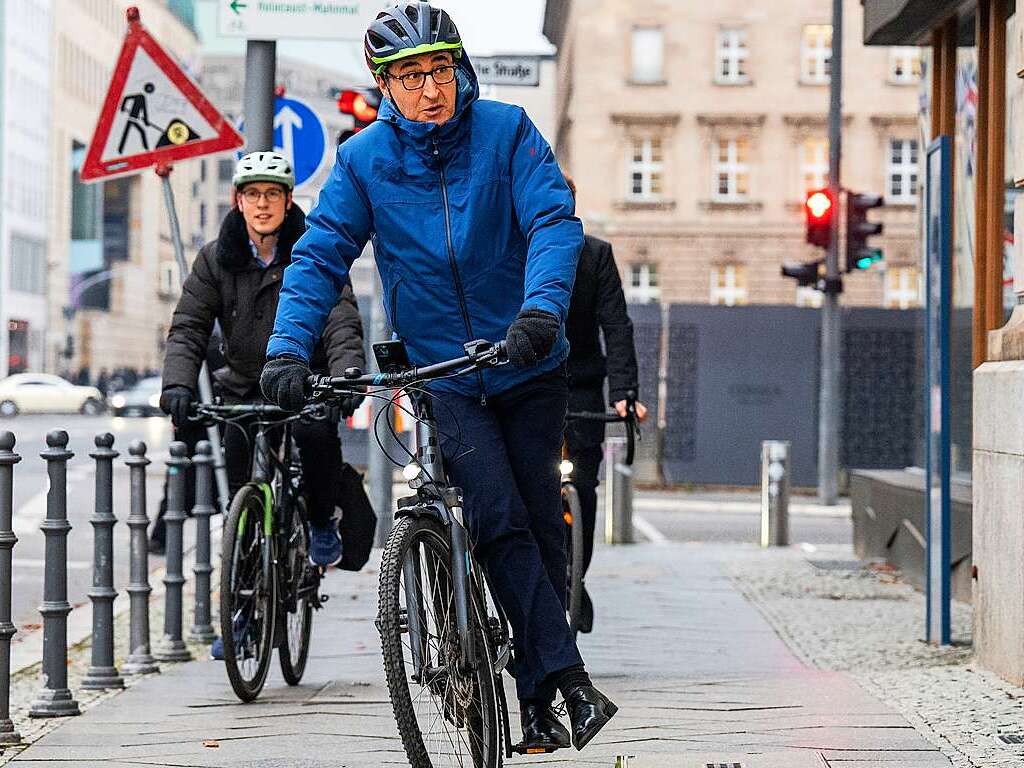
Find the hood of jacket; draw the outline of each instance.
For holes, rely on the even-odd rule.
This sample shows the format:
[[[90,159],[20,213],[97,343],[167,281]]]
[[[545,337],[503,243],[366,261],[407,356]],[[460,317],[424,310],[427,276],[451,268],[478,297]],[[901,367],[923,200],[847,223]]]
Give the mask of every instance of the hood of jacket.
[[[238,208],[234,207],[224,218],[216,243],[216,258],[221,267],[230,272],[239,272],[251,266],[253,257],[246,222]],[[305,231],[305,215],[302,209],[293,202],[287,213],[278,234],[278,254],[285,264],[290,263],[292,248]]]
[[[435,139],[444,151],[456,144],[468,121],[466,117],[472,105],[479,99],[480,93],[478,79],[468,54],[464,51],[457,64],[456,77],[456,106],[452,118],[443,124],[413,121],[404,117],[390,98],[385,97],[382,103],[378,118],[394,126],[403,140],[426,152]]]

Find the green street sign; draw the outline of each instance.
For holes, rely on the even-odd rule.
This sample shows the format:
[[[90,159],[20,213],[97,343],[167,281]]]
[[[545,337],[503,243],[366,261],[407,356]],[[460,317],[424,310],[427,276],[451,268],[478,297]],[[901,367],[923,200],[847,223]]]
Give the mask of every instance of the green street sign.
[[[328,39],[338,41],[361,41],[366,28],[380,6],[380,0],[261,0],[218,0],[218,30],[221,35],[256,40],[303,39]]]

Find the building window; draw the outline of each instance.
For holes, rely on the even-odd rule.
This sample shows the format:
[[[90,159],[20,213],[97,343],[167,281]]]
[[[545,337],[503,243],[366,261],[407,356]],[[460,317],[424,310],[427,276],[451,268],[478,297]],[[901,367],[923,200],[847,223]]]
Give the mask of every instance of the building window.
[[[660,301],[660,290],[657,265],[653,263],[645,262],[631,264],[628,268],[628,280],[625,293],[627,300],[632,303],[650,303]]]
[[[812,84],[825,84],[829,82],[832,39],[832,25],[805,25],[803,29],[801,51],[801,82]]]
[[[632,31],[632,61],[631,82],[643,84],[660,83],[664,82],[663,71],[664,38],[662,27],[634,27]]]
[[[180,286],[180,274],[177,263],[173,261],[165,261],[160,264],[159,279],[159,291],[162,296],[172,296],[178,293]]]
[[[749,146],[746,140],[739,139],[717,140],[713,148],[713,174],[714,182],[713,197],[720,201],[743,201],[749,196]]]
[[[914,139],[890,139],[886,173],[887,182],[886,189],[886,203],[917,203],[919,162],[918,153],[918,142]]]
[[[663,193],[663,164],[662,143],[660,138],[633,138],[631,142],[629,162],[629,184],[627,197],[632,200],[643,201],[655,201],[660,199]]]
[[[916,47],[902,47],[898,46],[890,48],[890,65],[889,72],[890,82],[897,84],[915,84],[919,82],[922,74],[921,61],[921,49]]]
[[[222,159],[218,161],[218,180],[221,182],[226,182],[230,183],[233,177],[235,164],[231,159]]]
[[[746,305],[748,297],[745,266],[738,264],[726,264],[714,266],[711,273],[710,296],[710,303],[714,305],[722,305],[729,306]]]
[[[799,307],[812,308],[821,308],[823,304],[823,293],[811,286],[798,286],[796,292],[796,304]]]
[[[10,240],[10,286],[12,290],[27,293],[41,295],[46,293],[46,274],[45,245],[43,241],[15,234],[12,234]]]
[[[746,31],[742,29],[723,29],[718,32],[716,47],[716,82],[723,84],[744,84],[749,82],[747,63],[749,53],[746,40]]]
[[[921,278],[919,270],[913,266],[899,266],[897,267],[888,267],[885,272],[884,293],[884,304],[885,308],[909,309],[921,306]]]
[[[800,169],[803,193],[827,187],[829,167],[828,146],[828,139],[821,138],[808,138],[802,144],[800,150]]]

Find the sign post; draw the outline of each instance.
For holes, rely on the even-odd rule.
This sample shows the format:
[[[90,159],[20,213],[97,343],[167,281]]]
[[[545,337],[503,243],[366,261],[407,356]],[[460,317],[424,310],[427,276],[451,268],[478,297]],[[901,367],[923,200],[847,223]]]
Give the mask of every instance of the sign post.
[[[927,556],[926,587],[927,601],[926,636],[929,643],[947,646],[951,641],[951,482],[950,381],[950,326],[952,297],[951,248],[952,213],[951,208],[952,161],[951,138],[941,135],[928,147],[926,175],[926,382],[925,403],[926,425],[926,494]]]
[[[182,282],[189,273],[169,178],[174,162],[234,149],[242,145],[242,137],[212,105],[193,82],[142,26],[138,9],[131,6],[126,14],[129,26],[81,173],[81,181],[95,181],[154,168],[162,180],[175,256]],[[215,475],[222,511],[230,502],[226,470],[219,432],[215,426],[206,430],[213,449]],[[212,403],[212,385],[208,368],[204,362],[198,378],[199,397],[203,403]]]

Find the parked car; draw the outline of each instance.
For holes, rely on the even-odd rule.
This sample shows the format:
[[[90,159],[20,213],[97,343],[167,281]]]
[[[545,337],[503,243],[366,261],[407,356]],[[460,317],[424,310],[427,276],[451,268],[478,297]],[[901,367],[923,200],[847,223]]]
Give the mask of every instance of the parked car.
[[[106,406],[105,400],[101,392],[94,387],[75,385],[56,375],[37,373],[23,373],[10,376],[0,382],[0,417],[11,417],[21,413],[81,413],[85,415],[96,415],[103,412]]]
[[[112,395],[109,399],[112,412],[115,416],[162,416],[163,414],[159,407],[159,402],[161,391],[161,378],[157,376],[141,379],[132,387]]]

